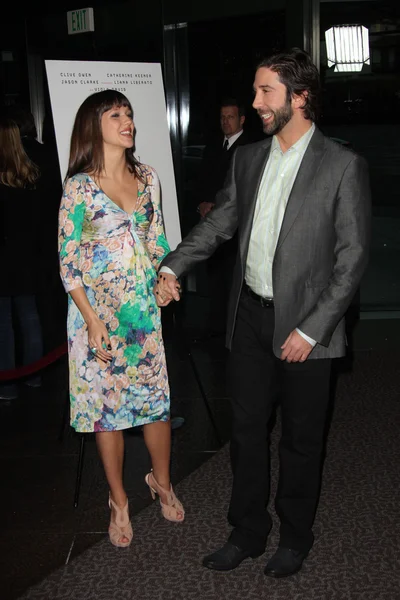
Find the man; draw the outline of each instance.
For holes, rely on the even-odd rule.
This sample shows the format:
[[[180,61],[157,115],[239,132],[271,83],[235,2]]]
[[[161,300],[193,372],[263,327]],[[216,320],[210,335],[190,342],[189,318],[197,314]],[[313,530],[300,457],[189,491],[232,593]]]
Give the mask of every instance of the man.
[[[245,121],[245,114],[244,107],[235,98],[227,98],[221,102],[220,111],[220,134],[205,147],[201,163],[196,191],[198,202],[197,211],[203,219],[214,207],[216,194],[223,186],[232,157],[237,147],[255,141],[255,137],[243,129]],[[210,302],[209,314],[207,319],[209,332],[212,335],[224,334],[226,329],[226,317],[229,294],[237,251],[237,234],[224,244],[208,259],[206,263],[208,291]]]
[[[313,544],[312,528],[319,495],[331,360],[345,354],[344,314],[358,286],[367,262],[370,231],[370,192],[365,161],[350,150],[324,137],[314,124],[319,83],[318,72],[307,54],[296,49],[264,60],[256,71],[254,85],[255,99],[253,105],[262,120],[264,130],[271,138],[236,150],[224,188],[218,195],[215,208],[166,259],[155,290],[161,306],[178,297],[176,278],[209,255],[238,228],[240,255],[235,267],[228,315],[227,344],[230,349],[230,382],[232,390],[233,426],[231,441],[233,486],[228,518],[233,529],[228,541],[220,550],[204,558],[203,563],[208,568],[220,570],[233,569],[247,558],[263,554],[272,519],[266,510],[269,494],[269,470],[267,429],[276,383],[280,386],[282,434],[279,446],[280,470],[275,506],[280,522],[280,545],[265,567],[265,575],[283,578],[298,571]]]
[[[230,98],[222,101],[220,109],[220,118],[221,134],[217,138],[206,145],[202,158],[200,169],[199,183],[197,191],[199,200],[198,211],[202,217],[205,217],[215,204],[215,197],[217,193],[223,186],[230,162],[235,149],[240,145],[249,144],[252,140],[248,133],[244,131],[243,126],[245,122],[245,113],[244,108],[236,99]]]

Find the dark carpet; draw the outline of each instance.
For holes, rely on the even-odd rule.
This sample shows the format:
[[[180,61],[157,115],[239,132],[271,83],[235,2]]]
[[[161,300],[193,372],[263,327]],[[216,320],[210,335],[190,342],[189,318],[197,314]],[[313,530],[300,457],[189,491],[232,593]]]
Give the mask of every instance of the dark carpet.
[[[21,598],[41,600],[129,600],[195,600],[258,600],[262,598],[273,600],[393,600],[400,598],[399,471],[400,445],[400,354],[363,352],[357,356],[350,370],[343,370],[338,377],[326,457],[320,504],[315,523],[315,544],[301,572],[289,579],[276,581],[265,577],[262,572],[268,556],[272,555],[277,543],[277,517],[265,555],[255,560],[248,559],[234,571],[229,573],[212,572],[201,566],[201,556],[219,547],[226,540],[229,530],[225,517],[229,500],[231,480],[228,445],[177,485],[177,491],[186,508],[186,521],[182,524],[170,524],[162,518],[157,503],[147,507],[133,518],[134,540],[130,549],[124,550],[113,548],[106,538],[26,592]],[[280,425],[278,413],[271,441],[273,482],[273,493],[277,482],[277,443]]]

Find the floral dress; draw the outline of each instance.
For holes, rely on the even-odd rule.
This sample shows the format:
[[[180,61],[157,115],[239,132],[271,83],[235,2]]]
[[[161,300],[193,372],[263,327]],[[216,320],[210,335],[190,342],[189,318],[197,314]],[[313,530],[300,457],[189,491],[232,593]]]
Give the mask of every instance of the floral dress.
[[[79,432],[93,432],[120,430],[157,421],[167,421],[169,417],[169,388],[161,326],[160,312],[153,293],[157,267],[169,250],[164,231],[160,202],[160,186],[156,172],[150,167],[140,165],[145,183],[138,182],[138,207],[132,216],[114,203],[96,184],[89,175],[83,173],[75,175],[66,181],[59,214],[59,250],[62,281],[67,292],[82,286],[92,307],[107,328],[112,347],[112,361],[106,364],[96,358],[89,348],[87,325],[70,295],[68,299],[68,335],[71,417],[71,425]]]

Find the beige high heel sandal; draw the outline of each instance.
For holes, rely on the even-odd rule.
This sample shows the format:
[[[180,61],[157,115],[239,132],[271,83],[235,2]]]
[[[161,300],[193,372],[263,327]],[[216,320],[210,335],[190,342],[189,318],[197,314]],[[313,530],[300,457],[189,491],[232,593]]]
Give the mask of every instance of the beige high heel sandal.
[[[109,528],[109,535],[111,543],[115,546],[120,547],[128,547],[132,541],[133,531],[129,517],[128,504],[128,499],[123,509],[119,508],[111,498],[109,494],[109,508],[115,510],[115,520],[111,517]],[[128,541],[122,542],[121,538],[126,537]]]
[[[145,481],[149,488],[154,501],[157,493],[159,495],[162,515],[168,520],[174,522],[183,522],[185,514],[185,512],[181,503],[177,498],[173,491],[172,484],[170,487],[170,492],[161,487],[156,481],[152,471],[145,476]],[[167,504],[164,504],[161,500],[160,492],[161,492],[167,495]]]

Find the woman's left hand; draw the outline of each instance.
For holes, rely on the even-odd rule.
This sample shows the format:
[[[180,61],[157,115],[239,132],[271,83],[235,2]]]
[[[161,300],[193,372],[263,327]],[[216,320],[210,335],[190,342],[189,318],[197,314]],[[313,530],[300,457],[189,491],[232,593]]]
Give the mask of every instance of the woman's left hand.
[[[175,275],[163,272],[158,275],[157,282],[154,288],[154,292],[158,306],[161,307],[167,306],[172,300],[180,301],[180,293],[181,287]]]

